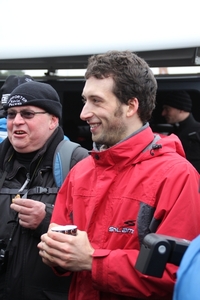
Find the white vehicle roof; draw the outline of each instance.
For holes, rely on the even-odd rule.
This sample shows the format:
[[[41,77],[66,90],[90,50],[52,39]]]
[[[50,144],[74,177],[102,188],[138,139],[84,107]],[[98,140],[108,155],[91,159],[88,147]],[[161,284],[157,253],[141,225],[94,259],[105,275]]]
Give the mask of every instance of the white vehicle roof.
[[[200,36],[199,31],[199,6],[198,1],[194,0],[187,2],[176,0],[163,1],[159,0],[117,0],[103,0],[99,1],[89,0],[58,0],[54,1],[40,0],[29,1],[25,0],[0,0],[1,17],[0,22],[0,69],[13,69],[21,65],[20,69],[37,68],[57,69],[68,68],[84,68],[88,57],[92,54],[105,52],[109,50],[129,50],[140,53],[148,61],[152,61],[152,66],[157,66],[154,61],[158,60],[158,50],[163,61],[171,59],[171,64],[183,64],[187,65],[194,64],[200,64],[199,57]],[[186,49],[182,54],[180,49]],[[183,59],[178,63],[178,58]]]
[[[194,47],[200,45],[199,22],[199,5],[198,1],[191,0],[188,2],[177,0],[159,1],[161,0],[125,0],[121,1],[111,0],[103,0],[99,1],[87,0],[76,0],[72,1],[62,0],[51,1],[47,0],[36,0],[32,1],[22,0],[9,0],[3,1],[1,0],[0,37],[1,44],[0,59],[20,58],[43,57],[54,56],[81,55],[104,52],[108,50],[122,50],[143,51]]]

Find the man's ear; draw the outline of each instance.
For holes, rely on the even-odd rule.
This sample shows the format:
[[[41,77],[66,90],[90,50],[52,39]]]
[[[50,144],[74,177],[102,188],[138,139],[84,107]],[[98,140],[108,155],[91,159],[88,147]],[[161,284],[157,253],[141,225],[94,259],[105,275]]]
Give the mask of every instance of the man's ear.
[[[58,127],[59,123],[59,121],[58,117],[57,117],[53,115],[51,115],[50,129],[52,130],[53,129],[56,127]]]
[[[138,110],[139,106],[139,102],[137,98],[132,98],[128,100],[128,105],[127,116],[129,117],[135,114]]]

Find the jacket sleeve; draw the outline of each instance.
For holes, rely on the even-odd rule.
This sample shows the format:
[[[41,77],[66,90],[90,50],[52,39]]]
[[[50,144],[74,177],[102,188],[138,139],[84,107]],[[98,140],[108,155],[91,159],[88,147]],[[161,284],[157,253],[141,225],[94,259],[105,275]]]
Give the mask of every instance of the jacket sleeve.
[[[154,218],[160,221],[156,232],[160,234],[170,235],[191,240],[200,233],[200,212],[199,175],[194,168],[182,161],[180,166],[173,167],[166,172],[162,178],[155,171],[155,190],[153,199],[155,207]],[[121,295],[138,298],[159,299],[171,299],[176,278],[177,266],[169,263],[167,264],[162,278],[158,278],[142,274],[134,268],[139,253],[138,249],[124,249],[122,244],[121,248],[113,249],[98,249],[92,244],[95,249],[93,256],[92,269],[92,283],[94,288],[98,290]],[[69,174],[60,190],[57,198],[51,222],[63,224],[69,224],[73,223],[73,179]]]
[[[139,298],[143,297],[153,299],[157,296],[169,299],[169,295],[172,295],[176,277],[177,266],[169,263],[167,264],[162,278],[144,275],[134,268],[139,252],[137,249],[118,249],[112,250],[96,249],[93,255],[92,272],[92,276],[94,288],[104,291],[108,291],[112,293],[116,293]],[[154,214],[154,218],[160,220],[160,224],[157,229],[157,233],[191,240],[195,238],[200,232],[200,193],[199,184],[200,178],[196,171],[191,168],[172,168],[159,185],[156,194],[156,209]]]
[[[166,270],[162,278],[158,278],[150,276],[144,275],[135,269],[134,266],[139,253],[138,250],[132,250],[118,249],[110,251],[107,253],[102,253],[102,249],[96,249],[93,255],[92,274],[93,284],[94,288],[116,294],[120,294],[131,297],[138,298],[145,297],[143,298],[150,297],[147,299],[158,299],[155,297],[169,297],[169,294],[173,294],[173,288],[175,281],[175,276],[177,267],[173,265],[166,266]]]
[[[199,278],[198,273],[199,275],[200,261],[200,235],[192,241],[184,255],[179,268],[177,275],[177,280],[174,291],[173,300],[197,300],[199,299],[200,291]]]

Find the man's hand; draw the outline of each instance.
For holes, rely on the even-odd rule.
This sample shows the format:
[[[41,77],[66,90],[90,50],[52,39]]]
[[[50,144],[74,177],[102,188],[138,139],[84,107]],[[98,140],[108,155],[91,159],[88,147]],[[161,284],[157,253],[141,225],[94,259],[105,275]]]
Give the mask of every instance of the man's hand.
[[[41,202],[29,199],[19,198],[14,198],[12,203],[9,207],[17,212],[18,212],[19,222],[20,225],[26,228],[32,229],[32,230],[37,228],[44,218],[46,214],[45,209],[45,204]]]
[[[48,231],[47,233],[41,236],[41,241],[38,245],[39,250],[40,249],[39,253],[42,258],[43,262],[52,267],[59,267],[67,271],[71,271],[92,270],[92,257],[94,250],[91,245],[88,239],[87,233],[84,231],[77,230],[77,235],[75,236],[65,234],[58,232],[53,232],[50,228],[59,224],[51,224]]]

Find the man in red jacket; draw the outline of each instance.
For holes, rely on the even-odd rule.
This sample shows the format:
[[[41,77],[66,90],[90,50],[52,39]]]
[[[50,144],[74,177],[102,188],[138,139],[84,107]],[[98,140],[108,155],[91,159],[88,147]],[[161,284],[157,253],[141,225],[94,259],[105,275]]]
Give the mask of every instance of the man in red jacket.
[[[38,245],[43,262],[52,267],[58,275],[65,276],[73,273],[69,300],[86,300],[155,299],[171,299],[175,282],[177,267],[171,264],[167,264],[162,278],[157,278],[141,274],[134,266],[136,262],[142,241],[146,234],[153,232],[191,240],[200,233],[200,209],[199,174],[191,164],[186,160],[182,146],[178,138],[174,135],[163,138],[153,133],[148,123],[155,105],[157,86],[156,80],[146,62],[130,51],[111,51],[104,54],[92,56],[89,60],[88,66],[85,76],[86,80],[82,95],[84,104],[81,114],[81,119],[86,121],[90,126],[94,145],[91,155],[72,169],[60,190],[57,198],[48,232],[41,237],[41,241]],[[51,231],[52,226],[58,225],[75,224],[78,228],[76,236]]]

